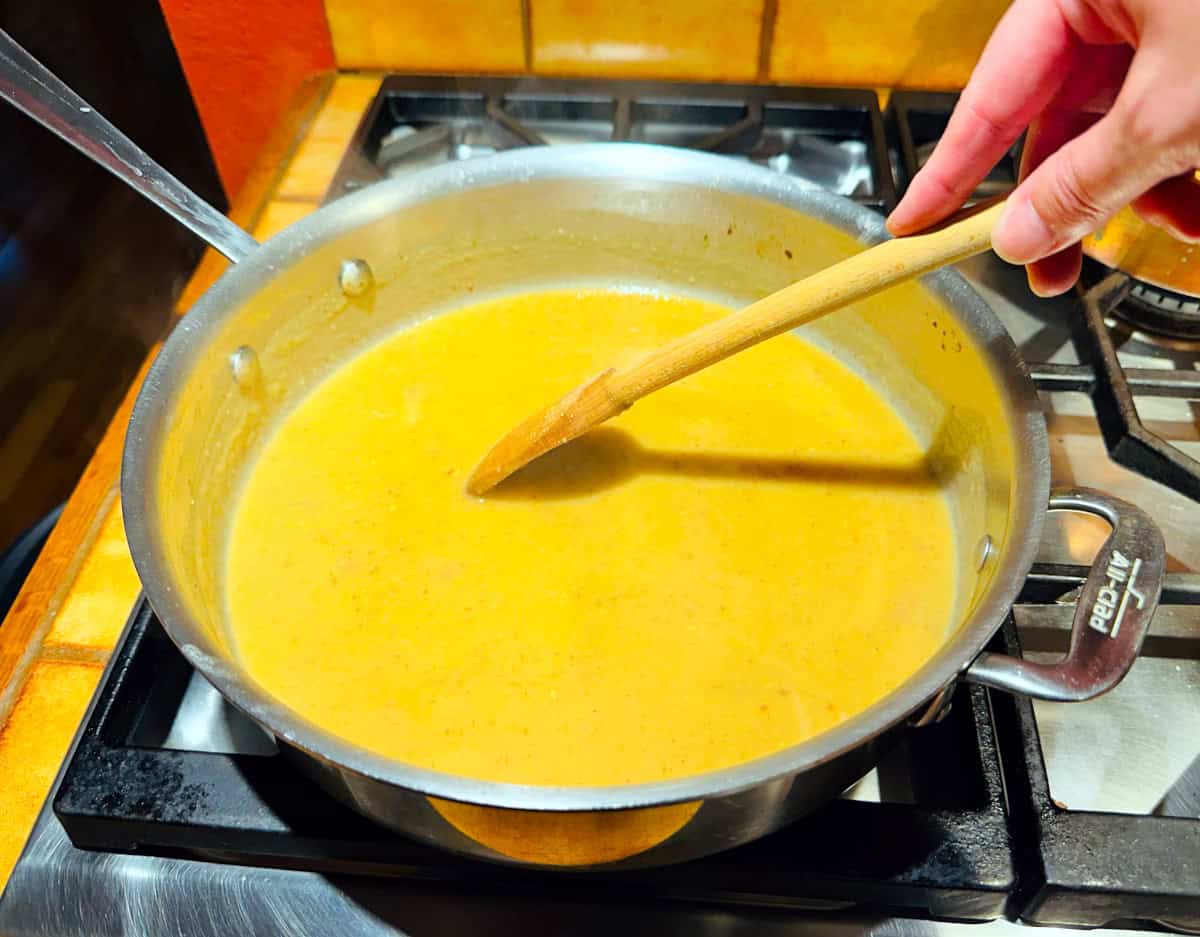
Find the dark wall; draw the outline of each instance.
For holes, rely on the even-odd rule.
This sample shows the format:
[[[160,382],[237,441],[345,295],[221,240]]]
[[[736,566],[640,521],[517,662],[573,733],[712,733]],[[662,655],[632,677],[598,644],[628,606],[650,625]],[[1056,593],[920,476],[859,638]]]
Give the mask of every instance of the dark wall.
[[[162,337],[170,321],[174,301],[202,252],[202,243],[102,169],[9,106],[0,101],[0,550],[19,532],[67,496],[151,344]],[[178,177],[208,200],[226,208],[203,132],[156,0],[98,3],[93,0],[0,0],[0,26]]]

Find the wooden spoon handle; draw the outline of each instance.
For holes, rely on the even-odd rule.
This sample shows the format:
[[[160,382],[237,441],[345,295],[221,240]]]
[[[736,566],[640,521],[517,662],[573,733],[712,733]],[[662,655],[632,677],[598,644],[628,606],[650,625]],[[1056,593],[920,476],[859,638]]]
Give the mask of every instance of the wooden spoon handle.
[[[991,244],[991,231],[1003,207],[1003,202],[976,208],[927,233],[885,241],[778,291],[738,311],[680,337],[658,349],[632,366],[608,372],[603,376],[604,391],[620,411],[641,398],[744,349],[902,281],[913,278],[988,250]]]
[[[984,251],[991,245],[991,231],[1004,203],[977,207],[932,231],[879,244],[671,342],[628,368],[607,370],[542,411],[528,418],[494,445],[468,479],[467,492],[479,496],[535,458],[614,417],[641,398],[744,349],[892,285]]]

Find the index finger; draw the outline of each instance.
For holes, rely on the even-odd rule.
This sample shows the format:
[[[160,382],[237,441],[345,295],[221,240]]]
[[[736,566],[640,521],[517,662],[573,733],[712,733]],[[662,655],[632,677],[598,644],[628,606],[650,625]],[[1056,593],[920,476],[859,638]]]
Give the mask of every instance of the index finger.
[[[1036,115],[1049,103],[1068,73],[1079,47],[1077,37],[1055,3],[1044,0],[1016,0],[999,22],[987,44],[930,159],[912,181],[903,199],[887,220],[893,234],[906,234],[929,226],[958,209]]]

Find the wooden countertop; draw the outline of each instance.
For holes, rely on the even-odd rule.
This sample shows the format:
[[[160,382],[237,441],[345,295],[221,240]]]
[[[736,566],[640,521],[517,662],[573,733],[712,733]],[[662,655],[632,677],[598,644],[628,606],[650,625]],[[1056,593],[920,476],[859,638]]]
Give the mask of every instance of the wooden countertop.
[[[0,889],[7,881],[140,590],[125,541],[118,490],[119,468],[126,422],[148,360],[110,425],[0,631]],[[317,208],[360,118],[379,86],[378,77],[350,74],[320,76],[306,86],[264,152],[229,215],[263,240]],[[180,297],[176,310],[182,314],[222,273],[228,262],[209,249]]]

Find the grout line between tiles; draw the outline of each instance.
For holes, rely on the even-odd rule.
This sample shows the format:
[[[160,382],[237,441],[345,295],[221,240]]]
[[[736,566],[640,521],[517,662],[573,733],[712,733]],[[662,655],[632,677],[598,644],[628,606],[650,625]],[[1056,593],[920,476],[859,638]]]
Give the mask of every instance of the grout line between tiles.
[[[35,631],[31,634],[14,668],[6,686],[0,688],[0,728],[5,724],[16,702],[20,697],[30,671],[43,650],[46,637],[49,633],[65,599],[74,585],[84,561],[99,536],[104,521],[118,496],[118,487],[114,484],[101,501],[89,523],[87,530],[61,578],[53,595],[49,600]]]
[[[779,0],[763,0],[763,5],[759,38],[757,72],[757,81],[769,81],[770,75],[771,55],[773,47]]]
[[[524,61],[524,68],[526,72],[533,72],[533,37],[532,20],[533,16],[531,0],[520,0],[520,11]]]

